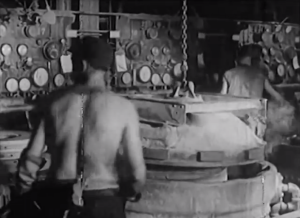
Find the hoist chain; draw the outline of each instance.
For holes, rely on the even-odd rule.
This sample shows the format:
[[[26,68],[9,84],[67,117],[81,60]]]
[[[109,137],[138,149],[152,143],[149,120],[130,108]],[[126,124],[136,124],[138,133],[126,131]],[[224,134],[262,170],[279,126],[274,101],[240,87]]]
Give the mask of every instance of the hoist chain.
[[[184,77],[183,79],[185,82],[187,73],[188,68],[187,63],[187,18],[187,0],[183,0],[182,11],[182,48],[183,58],[182,69]]]

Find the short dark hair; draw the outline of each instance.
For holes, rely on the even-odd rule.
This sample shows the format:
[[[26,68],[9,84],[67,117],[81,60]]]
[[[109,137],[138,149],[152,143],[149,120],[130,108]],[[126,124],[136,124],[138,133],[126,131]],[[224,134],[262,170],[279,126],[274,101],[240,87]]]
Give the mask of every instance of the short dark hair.
[[[113,50],[110,44],[108,44],[105,40],[98,38],[90,36],[85,36],[87,37],[82,38],[82,44],[81,42],[82,50],[82,59],[88,62],[91,66],[92,67],[97,70],[102,70],[106,71],[109,70],[113,62]]]
[[[251,45],[245,45],[240,48],[237,55],[237,60],[239,61],[247,57],[250,57],[252,61],[253,59],[258,61],[262,55],[262,47],[259,45],[253,44],[249,44]]]

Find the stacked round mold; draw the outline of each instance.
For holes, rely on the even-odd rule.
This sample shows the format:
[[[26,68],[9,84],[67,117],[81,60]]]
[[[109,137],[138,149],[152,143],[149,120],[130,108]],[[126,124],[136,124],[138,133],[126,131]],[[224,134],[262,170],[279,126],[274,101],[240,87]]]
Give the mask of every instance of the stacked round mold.
[[[264,148],[259,148],[246,151],[237,156],[217,161],[214,152],[204,154],[198,153],[193,161],[191,155],[188,159],[186,155],[170,153],[163,158],[163,151],[159,151],[159,156],[156,160],[153,152],[144,150],[147,166],[147,181],[142,193],[142,199],[138,202],[126,204],[127,218],[179,218],[188,217],[207,218],[211,217],[234,218],[252,218],[269,217],[271,201],[276,198],[279,186],[278,182],[278,174],[276,168],[271,164],[262,160]],[[186,156],[182,160],[178,157]],[[209,158],[216,159],[210,161]]]

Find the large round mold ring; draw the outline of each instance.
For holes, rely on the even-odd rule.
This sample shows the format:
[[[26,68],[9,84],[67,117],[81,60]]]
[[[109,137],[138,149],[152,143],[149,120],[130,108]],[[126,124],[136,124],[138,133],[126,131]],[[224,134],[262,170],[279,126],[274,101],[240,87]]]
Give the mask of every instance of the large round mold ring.
[[[169,218],[174,217],[178,218],[187,217],[199,217],[204,218],[208,217],[237,218],[242,218],[265,217],[270,211],[270,203],[276,195],[277,189],[277,182],[278,172],[272,164],[266,163],[268,167],[261,174],[249,179],[244,179],[230,180],[225,182],[203,183],[196,181],[178,181],[166,179],[162,179],[148,178],[142,193],[142,199],[136,203],[132,203],[128,202],[126,206],[127,218],[133,218],[164,217]],[[264,179],[264,187],[262,184],[262,175]]]

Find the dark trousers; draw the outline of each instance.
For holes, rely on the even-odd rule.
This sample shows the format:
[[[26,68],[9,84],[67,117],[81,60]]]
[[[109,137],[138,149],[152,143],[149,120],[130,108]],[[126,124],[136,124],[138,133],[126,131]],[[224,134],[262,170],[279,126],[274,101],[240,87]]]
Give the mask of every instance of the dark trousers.
[[[116,191],[112,190],[103,190],[99,191],[86,191],[83,193],[84,207],[82,208],[82,212],[79,217],[86,218],[126,218],[124,208],[125,204],[123,198],[122,198],[118,196],[117,195]]]
[[[73,191],[72,185],[64,185],[60,186],[49,186],[45,188],[29,192],[18,198],[13,200],[11,207],[11,212],[8,217],[9,218],[64,218],[66,211],[69,211],[67,218],[113,218],[125,218],[125,202],[122,197],[117,196],[118,194],[117,190],[106,190],[86,191],[83,193],[84,205],[83,207],[77,207],[72,204],[71,199]]]

